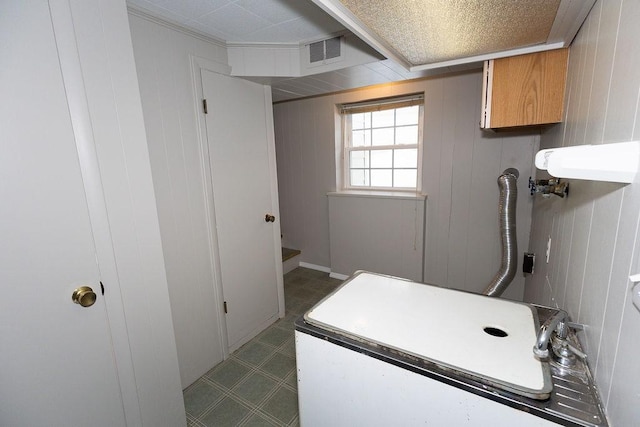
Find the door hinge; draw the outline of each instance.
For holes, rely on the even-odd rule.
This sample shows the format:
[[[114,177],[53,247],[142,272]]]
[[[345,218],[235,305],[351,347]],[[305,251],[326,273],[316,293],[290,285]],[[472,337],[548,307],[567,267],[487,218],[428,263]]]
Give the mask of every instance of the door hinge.
[[[101,293],[103,296],[105,292],[103,283],[100,281]]]
[[[228,312],[227,306],[227,302],[225,300],[224,303],[224,311],[226,315]]]
[[[206,99],[203,99],[203,106],[204,114],[208,114],[208,110],[207,101]]]

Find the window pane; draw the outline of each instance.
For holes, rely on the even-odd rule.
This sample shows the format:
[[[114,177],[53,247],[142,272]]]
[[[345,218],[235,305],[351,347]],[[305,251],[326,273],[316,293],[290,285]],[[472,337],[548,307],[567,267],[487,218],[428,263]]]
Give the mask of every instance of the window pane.
[[[392,187],[392,169],[371,169],[371,186],[376,187]]]
[[[400,108],[396,109],[396,126],[405,125],[418,124],[419,106],[413,106],[409,107]]]
[[[417,180],[417,169],[402,169],[393,171],[394,177],[394,187],[411,188],[416,188]]]
[[[417,149],[395,149],[394,152],[394,157],[393,168],[417,168]]]
[[[393,127],[389,128],[373,129],[372,132],[372,145],[376,146],[387,145],[394,145],[394,128]]]
[[[399,127],[395,128],[396,134],[395,144],[399,145],[406,144],[417,144],[418,140],[418,126],[416,125],[414,126],[407,126]]]
[[[345,144],[347,169],[345,179],[349,187],[356,188],[377,187],[375,188],[408,190],[417,188],[417,184],[421,179],[418,173],[418,152],[422,141],[418,139],[422,128],[422,106],[413,106],[394,109],[361,113],[345,113],[344,120],[350,130],[346,138]]]
[[[363,129],[371,127],[371,112],[365,113],[357,113],[351,115],[352,125],[352,129]]]
[[[371,130],[360,130],[356,131],[352,131],[352,135],[351,144],[352,147],[369,146],[371,145]]]
[[[387,110],[372,112],[372,127],[376,128],[383,127],[387,127],[394,126],[394,109],[389,109],[391,110]]]
[[[369,186],[369,169],[350,169],[350,180],[351,186]]]
[[[361,150],[363,151],[357,150],[359,151],[350,151],[350,168],[369,168],[369,150]]]
[[[371,168],[392,168],[392,150],[371,150]]]

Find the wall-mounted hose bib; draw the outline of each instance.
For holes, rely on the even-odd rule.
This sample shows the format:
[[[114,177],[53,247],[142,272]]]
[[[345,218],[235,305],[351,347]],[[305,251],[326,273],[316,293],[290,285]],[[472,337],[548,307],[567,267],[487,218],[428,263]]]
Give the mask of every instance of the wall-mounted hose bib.
[[[498,178],[497,182],[500,190],[499,207],[499,213],[500,231],[502,247],[502,257],[500,269],[482,294],[494,297],[499,297],[512,281],[515,276],[517,269],[517,252],[516,219],[517,181],[519,174],[518,169],[510,168],[504,171]]]

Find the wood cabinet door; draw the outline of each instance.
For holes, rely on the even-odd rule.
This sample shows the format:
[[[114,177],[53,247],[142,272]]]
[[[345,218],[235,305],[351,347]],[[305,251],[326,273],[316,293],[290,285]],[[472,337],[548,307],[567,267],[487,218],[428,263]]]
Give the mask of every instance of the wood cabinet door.
[[[562,120],[564,96],[568,55],[568,48],[492,60],[490,71],[488,88],[491,92],[490,99],[490,117],[487,127],[494,128],[512,127],[556,123]]]

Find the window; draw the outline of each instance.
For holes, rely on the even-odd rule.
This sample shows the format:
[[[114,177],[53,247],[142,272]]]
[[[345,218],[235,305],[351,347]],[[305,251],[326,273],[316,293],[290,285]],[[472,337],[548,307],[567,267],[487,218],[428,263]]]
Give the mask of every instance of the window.
[[[370,189],[419,191],[422,136],[423,94],[393,98],[353,104],[346,104],[341,106],[344,133],[343,142],[343,151],[344,171],[343,180],[345,189]]]

